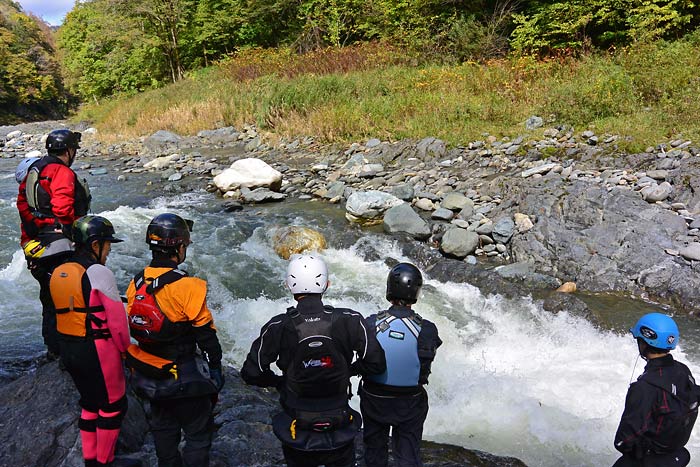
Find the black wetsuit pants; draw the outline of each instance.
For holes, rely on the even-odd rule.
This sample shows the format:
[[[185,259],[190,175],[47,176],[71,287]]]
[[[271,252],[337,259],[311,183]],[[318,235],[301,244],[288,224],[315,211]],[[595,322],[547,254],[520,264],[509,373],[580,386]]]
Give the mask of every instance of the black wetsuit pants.
[[[388,467],[388,448],[390,427],[392,431],[392,452],[397,465],[403,467],[422,467],[420,448],[424,423],[428,412],[428,399],[427,394],[423,389],[419,394],[393,397],[379,396],[371,394],[362,388],[360,392],[361,400],[361,410],[364,423],[363,436],[365,447],[364,459],[367,467]]]
[[[690,455],[686,448],[683,448],[671,454],[648,454],[642,459],[635,459],[630,456],[624,455],[617,460],[613,467],[684,467],[688,465],[690,461]]]
[[[282,445],[285,459],[288,467],[316,467],[320,466],[331,467],[355,467],[354,447],[354,443],[351,443],[346,446],[337,449],[326,451],[303,451],[295,449]]]
[[[213,403],[210,395],[196,397],[151,401],[151,430],[153,435],[159,467],[209,467],[209,453],[212,441],[213,431]],[[183,432],[185,442],[181,455],[178,448]]]
[[[58,333],[56,327],[56,316],[55,307],[51,296],[49,284],[54,269],[65,262],[70,257],[70,252],[65,254],[61,253],[37,260],[33,260],[28,263],[28,267],[32,275],[37,281],[40,287],[39,297],[42,305],[42,336],[48,351],[55,355],[59,355]]]

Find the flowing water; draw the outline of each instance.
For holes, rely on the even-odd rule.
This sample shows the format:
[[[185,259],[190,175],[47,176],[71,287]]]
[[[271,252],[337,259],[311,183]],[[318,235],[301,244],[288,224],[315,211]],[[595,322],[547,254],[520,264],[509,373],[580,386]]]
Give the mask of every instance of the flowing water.
[[[428,387],[431,409],[425,427],[425,438],[520,458],[531,466],[610,466],[617,457],[612,442],[630,380],[641,373],[644,361],[636,363],[636,344],[626,331],[639,315],[659,308],[627,298],[586,297],[604,319],[601,328],[567,313],[549,314],[533,299],[507,300],[497,296],[486,297],[467,283],[440,283],[428,278],[416,310],[437,324],[444,344],[438,353]],[[343,249],[347,225],[341,208],[317,202],[290,202],[254,208],[235,213],[222,213],[214,196],[204,192],[166,196],[161,193],[159,181],[145,186],[143,178],[117,182],[113,173],[89,178],[94,193],[93,211],[110,219],[125,242],[114,246],[108,262],[123,292],[130,278],[148,262],[149,253],[144,242],[145,228],[151,217],[167,210],[195,220],[194,241],[186,263],[189,272],[209,280],[209,300],[228,363],[239,368],[260,327],[272,316],[283,311],[292,303],[282,281],[286,265],[272,250],[269,238],[274,226],[303,225],[317,228],[326,235],[331,247],[322,254],[330,269],[331,285],[324,300],[330,305],[351,307],[366,315],[386,307],[383,297],[387,267],[383,260],[367,261],[361,251],[368,244],[387,257],[404,260],[396,243],[376,232],[367,232],[358,243]],[[16,160],[0,160],[0,193],[0,293],[4,298],[0,311],[0,377],[19,373],[42,352],[38,287],[26,269],[19,247],[17,217],[14,201],[17,187],[12,175]],[[683,341],[673,355],[689,364],[695,375],[700,377],[700,335],[697,321],[678,316]],[[696,461],[700,458],[700,432],[698,428],[688,447]]]

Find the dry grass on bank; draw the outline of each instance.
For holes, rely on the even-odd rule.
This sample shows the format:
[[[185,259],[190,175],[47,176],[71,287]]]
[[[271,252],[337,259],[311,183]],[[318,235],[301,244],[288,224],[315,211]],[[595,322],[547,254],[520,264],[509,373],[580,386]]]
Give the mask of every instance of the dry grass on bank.
[[[137,137],[165,129],[182,134],[194,134],[200,130],[254,122],[281,137],[309,135],[328,141],[355,141],[373,137],[388,139],[438,137],[456,145],[483,138],[484,133],[510,137],[525,133],[524,122],[531,114],[545,117],[551,126],[570,125],[577,129],[630,136],[627,149],[640,149],[678,136],[700,140],[700,128],[696,116],[700,114],[700,79],[695,75],[700,63],[700,46],[692,40],[636,46],[612,56],[588,56],[583,58],[540,61],[527,57],[513,58],[481,64],[469,63],[453,66],[414,66],[409,58],[395,50],[377,45],[342,49],[332,49],[302,58],[287,51],[252,51],[214,67],[196,73],[176,84],[130,97],[85,106],[76,117],[94,121],[103,132],[118,137]]]

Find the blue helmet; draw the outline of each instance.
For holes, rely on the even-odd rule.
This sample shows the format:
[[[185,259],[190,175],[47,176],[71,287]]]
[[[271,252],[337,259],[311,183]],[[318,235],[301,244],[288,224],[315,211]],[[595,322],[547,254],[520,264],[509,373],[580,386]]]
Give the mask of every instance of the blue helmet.
[[[629,330],[635,338],[640,338],[653,347],[664,350],[674,350],[679,340],[679,330],[674,320],[670,317],[664,314],[658,313],[649,313],[640,318],[633,328]]]

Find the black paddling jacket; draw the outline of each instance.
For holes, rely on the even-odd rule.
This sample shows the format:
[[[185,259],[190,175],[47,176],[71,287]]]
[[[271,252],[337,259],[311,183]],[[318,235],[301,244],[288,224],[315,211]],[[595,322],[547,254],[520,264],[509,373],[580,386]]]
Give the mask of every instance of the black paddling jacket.
[[[260,336],[254,342],[241,370],[241,377],[248,384],[265,387],[274,387],[281,388],[285,376],[278,376],[269,368],[273,362],[285,373],[295,354],[298,343],[298,337],[295,329],[284,313],[274,317],[262,327]],[[373,328],[367,325],[361,313],[348,309],[336,308],[332,312],[338,315],[331,331],[334,343],[349,365],[352,374],[379,374],[386,370],[386,362],[384,353],[376,338]],[[324,306],[319,295],[310,295],[303,298],[297,303],[296,310],[302,315],[317,315],[324,312]],[[354,353],[358,358],[353,362]]]
[[[615,449],[639,460],[649,453],[672,453],[684,446],[687,442],[694,423],[694,418],[686,419],[684,428],[678,419],[688,412],[689,405],[697,401],[697,389],[691,373],[687,366],[677,361],[670,355],[649,360],[642,375],[628,389],[624,411],[615,438]],[[677,398],[669,393],[675,389]],[[662,389],[668,387],[669,391]]]

